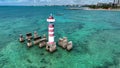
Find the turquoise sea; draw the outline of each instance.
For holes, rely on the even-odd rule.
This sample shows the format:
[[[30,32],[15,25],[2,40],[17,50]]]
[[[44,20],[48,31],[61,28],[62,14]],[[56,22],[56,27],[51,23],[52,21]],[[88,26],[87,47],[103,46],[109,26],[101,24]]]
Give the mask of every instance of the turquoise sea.
[[[15,7],[1,6],[0,9],[0,68],[120,68],[120,11],[108,11],[102,10],[104,11],[88,10],[69,10],[65,9],[68,7],[51,6],[47,7],[48,6],[34,7]],[[18,39],[19,37],[20,32],[21,33],[25,36],[26,32],[32,32],[37,31],[42,37],[42,34],[47,34],[48,28],[48,24],[46,20],[50,13],[52,13],[56,20],[55,25],[55,41],[57,42],[59,37],[67,36],[69,40],[73,41],[73,49],[69,52],[63,49],[57,45],[57,51],[53,53],[50,53],[45,50],[45,48],[39,48],[37,45],[30,48],[27,47],[26,43],[19,43]]]

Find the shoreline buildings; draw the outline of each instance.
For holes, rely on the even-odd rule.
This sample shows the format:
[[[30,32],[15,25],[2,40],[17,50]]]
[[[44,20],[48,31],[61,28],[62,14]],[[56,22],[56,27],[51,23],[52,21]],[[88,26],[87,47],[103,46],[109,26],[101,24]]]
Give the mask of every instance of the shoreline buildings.
[[[112,2],[118,6],[120,6],[120,0],[114,0],[114,2]]]

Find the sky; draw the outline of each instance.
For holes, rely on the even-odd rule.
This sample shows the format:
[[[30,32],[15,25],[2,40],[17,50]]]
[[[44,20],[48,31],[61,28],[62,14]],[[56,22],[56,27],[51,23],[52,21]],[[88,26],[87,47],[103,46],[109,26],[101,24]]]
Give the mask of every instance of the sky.
[[[96,4],[98,2],[113,2],[113,0],[0,0],[0,5],[60,5],[73,4],[81,4],[79,5],[88,4]]]

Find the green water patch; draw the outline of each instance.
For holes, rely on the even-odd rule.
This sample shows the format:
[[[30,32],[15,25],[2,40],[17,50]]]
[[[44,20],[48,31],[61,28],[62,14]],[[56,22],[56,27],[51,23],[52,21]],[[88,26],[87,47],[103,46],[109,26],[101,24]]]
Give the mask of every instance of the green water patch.
[[[1,62],[0,67],[3,68],[4,68],[5,65],[9,64],[9,60],[8,57],[7,57],[2,54],[0,54],[0,64]]]
[[[119,32],[120,34],[119,30],[114,31],[110,30],[105,30],[107,31],[103,31],[99,33],[98,33],[90,38],[92,39],[90,40],[89,41],[89,49],[92,55],[91,56],[95,57],[92,59],[96,61],[94,62],[99,61],[96,63],[100,64],[102,64],[96,67],[97,68],[115,68],[113,67],[118,68],[119,68],[119,61],[115,59],[119,59],[120,58],[118,54],[117,56],[114,52],[117,52],[119,54],[120,53],[119,49],[120,49],[119,45],[120,45],[119,41],[120,42]],[[115,54],[117,57],[118,58],[115,58]]]
[[[80,23],[76,22],[64,22],[66,23],[55,24],[55,30],[61,32],[63,32],[60,34],[65,33],[67,34],[65,35],[69,35],[77,31],[78,30],[82,30],[80,29],[84,28],[84,24],[79,22]],[[58,30],[56,30],[56,29],[57,29]]]

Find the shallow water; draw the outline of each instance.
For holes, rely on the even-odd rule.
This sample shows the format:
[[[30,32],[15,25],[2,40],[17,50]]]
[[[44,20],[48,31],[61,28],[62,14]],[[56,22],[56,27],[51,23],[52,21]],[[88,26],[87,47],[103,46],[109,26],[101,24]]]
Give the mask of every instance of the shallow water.
[[[67,7],[59,7],[55,6],[57,7],[0,7],[0,68],[120,68],[120,17],[120,12],[118,11],[102,11],[74,10],[68,10],[64,9]],[[61,48],[57,45],[57,51],[53,53],[50,53],[45,50],[45,48],[41,48],[41,49],[37,46],[33,46],[32,48],[28,48],[25,43],[19,43],[18,38],[20,33],[22,33],[25,37],[25,33],[37,31],[40,35],[45,34],[43,33],[47,34],[47,30],[48,24],[45,19],[50,15],[48,14],[53,13],[54,17],[56,18],[55,27],[55,41],[57,42],[59,37],[67,36],[69,40],[73,41],[73,46],[74,46],[73,50],[69,52]]]

